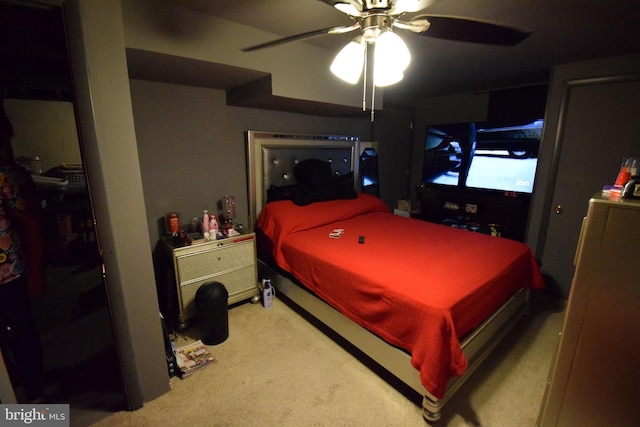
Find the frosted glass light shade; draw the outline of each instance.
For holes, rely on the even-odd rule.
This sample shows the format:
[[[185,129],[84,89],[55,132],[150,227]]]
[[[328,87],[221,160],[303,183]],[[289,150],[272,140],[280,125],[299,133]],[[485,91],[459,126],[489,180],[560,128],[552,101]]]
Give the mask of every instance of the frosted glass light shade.
[[[332,73],[341,79],[351,84],[357,83],[362,73],[365,55],[365,41],[359,37],[349,43],[338,53],[330,67]]]
[[[395,6],[397,10],[401,10],[405,12],[416,12],[424,9],[432,3],[431,1],[419,0],[396,0]]]
[[[396,83],[402,80],[404,76],[403,72],[393,67],[385,67],[385,63],[381,66],[374,66],[374,82],[375,86],[380,87],[388,86]]]
[[[387,31],[380,35],[376,41],[374,59],[374,84],[377,86],[386,86],[399,82],[403,77],[403,72],[409,65],[411,58],[410,53],[406,45],[400,37],[391,31]]]

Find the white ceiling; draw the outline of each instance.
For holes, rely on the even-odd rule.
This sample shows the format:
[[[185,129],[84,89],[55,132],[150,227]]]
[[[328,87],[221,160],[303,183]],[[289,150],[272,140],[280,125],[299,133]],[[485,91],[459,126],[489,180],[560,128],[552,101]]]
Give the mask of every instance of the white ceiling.
[[[426,9],[424,13],[472,17],[501,22],[517,27],[532,30],[532,35],[519,45],[511,47],[492,46],[436,39],[397,30],[409,46],[413,59],[403,81],[385,90],[385,100],[411,99],[457,93],[481,91],[546,82],[553,65],[590,59],[640,52],[640,5],[638,0],[440,0]],[[320,0],[163,0],[272,33],[275,38],[351,23],[348,17]],[[355,35],[351,33],[344,35],[329,35],[298,43],[310,43],[336,52]]]

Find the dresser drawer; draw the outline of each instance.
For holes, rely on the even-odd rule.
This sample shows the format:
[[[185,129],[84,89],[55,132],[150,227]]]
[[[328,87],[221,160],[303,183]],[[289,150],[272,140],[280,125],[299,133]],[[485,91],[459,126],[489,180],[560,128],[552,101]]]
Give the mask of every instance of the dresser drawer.
[[[191,254],[179,255],[176,260],[177,273],[180,280],[179,286],[188,285],[203,278],[211,277],[212,274],[218,274],[255,264],[253,245],[253,240],[249,241],[229,244]]]
[[[220,274],[211,275],[205,279],[200,280],[180,287],[180,308],[185,318],[192,318],[197,316],[197,310],[195,304],[195,295],[200,286],[206,283],[214,281],[223,284],[229,295],[229,304],[236,302],[240,296],[244,296],[248,291],[251,295],[257,293],[256,266],[253,264],[231,272]]]

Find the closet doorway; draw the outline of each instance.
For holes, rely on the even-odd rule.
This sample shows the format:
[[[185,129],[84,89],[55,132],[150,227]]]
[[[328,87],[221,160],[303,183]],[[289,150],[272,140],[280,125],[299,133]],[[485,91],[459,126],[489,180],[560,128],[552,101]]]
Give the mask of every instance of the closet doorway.
[[[34,174],[46,179],[37,179],[44,212],[45,239],[47,251],[47,292],[33,301],[34,319],[43,345],[45,365],[45,394],[50,403],[69,403],[73,425],[89,425],[112,412],[128,409],[122,378],[122,372],[116,344],[97,237],[95,233],[90,188],[83,168],[81,143],[77,132],[61,5],[62,1],[7,2],[0,0],[0,77],[1,101],[14,131],[12,143],[16,160]],[[13,387],[19,401],[22,391],[18,380],[14,379]]]

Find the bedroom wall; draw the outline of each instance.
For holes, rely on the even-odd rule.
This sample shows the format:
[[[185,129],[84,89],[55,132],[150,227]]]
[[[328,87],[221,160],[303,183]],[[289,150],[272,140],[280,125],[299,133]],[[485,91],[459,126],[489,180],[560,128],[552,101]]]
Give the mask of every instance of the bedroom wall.
[[[23,99],[5,99],[4,104],[7,115],[12,125],[15,135],[12,141],[15,157],[32,158],[36,156],[41,157],[43,170],[47,170],[63,163],[81,163],[81,158],[72,102],[60,101]]]
[[[180,213],[182,222],[187,223],[192,218],[201,216],[203,209],[212,209],[224,194],[235,194],[238,214],[237,222],[247,224],[248,211],[245,142],[245,132],[249,130],[272,131],[309,134],[332,134],[357,135],[363,140],[375,139],[378,144],[381,179],[381,197],[392,209],[397,199],[407,197],[407,181],[411,142],[411,114],[393,110],[377,117],[373,128],[368,118],[330,118],[238,107],[226,106],[224,91],[212,89],[131,79],[130,85],[137,143],[144,194],[150,243],[154,246],[159,237],[159,227],[166,213],[176,211]]]
[[[293,43],[280,46],[276,49],[246,53],[242,53],[241,49],[279,36],[240,24],[216,18],[200,12],[157,0],[122,1],[123,16],[127,48],[173,56],[177,58],[186,58],[269,73],[272,79],[272,94],[279,97],[320,102],[346,106],[359,107],[362,101],[361,87],[357,85],[346,85],[327,72],[336,53],[306,44]],[[382,103],[385,91],[380,91],[376,96],[377,103]],[[174,74],[185,70],[173,70]]]
[[[254,130],[328,134],[356,134],[364,141],[378,142],[381,182],[380,197],[391,207],[395,207],[397,199],[409,197],[408,186],[410,171],[411,129],[412,113],[403,111],[377,111],[374,125],[370,123],[368,111],[357,118],[331,118],[227,106],[222,85],[208,84],[209,89],[186,85],[199,83],[188,81],[189,68],[173,66],[165,70],[165,77],[132,75],[132,94],[148,217],[150,239],[154,244],[158,237],[158,220],[170,211],[178,210],[184,223],[200,215],[204,208],[211,209],[217,200],[226,193],[235,194],[241,216],[247,213],[244,143],[244,131]],[[239,54],[240,48],[274,36],[267,33],[158,0],[122,2],[126,48],[142,52],[151,52],[171,58],[185,58],[264,72],[271,75],[273,95],[283,98],[317,102],[340,106],[361,106],[361,87],[346,85],[336,79],[327,71],[334,54],[323,49],[292,43],[274,51]],[[381,91],[376,97],[376,104],[382,104],[383,96]],[[246,224],[246,217],[237,220]],[[291,63],[292,56],[299,60]]]

